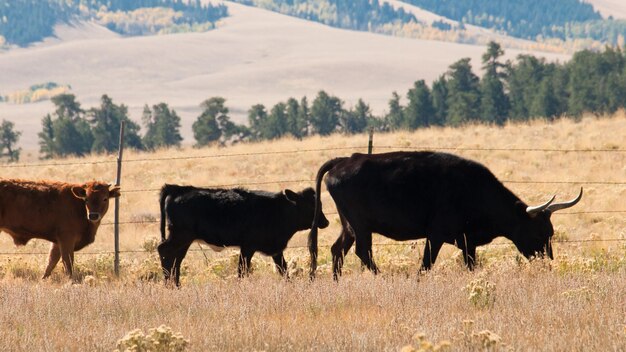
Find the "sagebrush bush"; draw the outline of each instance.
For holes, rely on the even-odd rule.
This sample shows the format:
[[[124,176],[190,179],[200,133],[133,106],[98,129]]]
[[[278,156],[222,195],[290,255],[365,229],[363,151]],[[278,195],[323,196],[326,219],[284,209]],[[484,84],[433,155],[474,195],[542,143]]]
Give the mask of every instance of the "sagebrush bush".
[[[467,291],[468,295],[468,299],[473,306],[480,308],[485,308],[492,307],[495,301],[495,291],[496,287],[494,283],[491,282],[482,277],[479,277],[469,282],[470,283],[463,288]]]
[[[174,333],[170,327],[162,325],[157,328],[150,328],[146,336],[141,329],[136,329],[131,331],[118,341],[116,352],[182,352],[186,350],[190,342],[184,338],[181,333]]]
[[[487,329],[479,331],[474,330],[474,320],[464,320],[462,323],[462,330],[459,331],[457,336],[435,343],[429,341],[424,333],[418,333],[414,335],[411,343],[402,347],[400,352],[421,352],[454,351],[503,351],[512,350],[514,349],[502,342],[502,338],[497,334]]]

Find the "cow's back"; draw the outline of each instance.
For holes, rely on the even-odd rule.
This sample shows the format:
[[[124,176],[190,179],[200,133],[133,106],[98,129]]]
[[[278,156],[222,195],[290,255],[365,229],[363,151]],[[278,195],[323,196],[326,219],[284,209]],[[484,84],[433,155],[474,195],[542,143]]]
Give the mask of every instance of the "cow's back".
[[[53,240],[55,233],[63,230],[66,224],[75,221],[86,222],[86,212],[81,200],[74,197],[71,192],[71,185],[63,183],[21,180],[0,180],[0,228],[12,234],[16,242],[25,241],[31,238],[39,238]]]
[[[371,155],[355,154],[329,171],[326,180],[327,188],[340,207],[343,202],[345,210],[351,212],[351,217],[357,217],[360,223],[369,229],[396,239],[415,237],[416,233],[426,235],[434,226],[440,231],[453,231],[464,224],[471,211],[476,211],[475,203],[488,192],[499,192],[503,187],[491,172],[481,164],[449,154],[433,152],[396,152]]]
[[[280,201],[275,194],[241,189],[222,189],[194,188],[167,199],[165,209],[169,226],[179,235],[196,236],[208,243],[218,246],[239,246],[245,241],[251,241],[250,234],[252,231],[259,241],[263,242],[265,236],[273,235],[272,230],[280,226],[277,205]]]

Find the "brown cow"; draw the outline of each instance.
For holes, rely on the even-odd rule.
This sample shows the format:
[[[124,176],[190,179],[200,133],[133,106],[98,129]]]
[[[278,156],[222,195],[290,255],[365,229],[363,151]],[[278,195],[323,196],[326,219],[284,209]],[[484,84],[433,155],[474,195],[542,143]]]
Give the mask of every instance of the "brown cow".
[[[93,181],[81,185],[57,182],[20,180],[0,180],[0,231],[6,232],[11,235],[16,245],[24,245],[33,238],[43,239],[52,242],[47,268],[42,278],[47,278],[61,258],[67,274],[72,278],[72,267],[74,260],[74,252],[83,248],[93,242],[102,217],[106,214],[109,206],[109,199],[120,195],[119,187],[112,187],[106,183]]]

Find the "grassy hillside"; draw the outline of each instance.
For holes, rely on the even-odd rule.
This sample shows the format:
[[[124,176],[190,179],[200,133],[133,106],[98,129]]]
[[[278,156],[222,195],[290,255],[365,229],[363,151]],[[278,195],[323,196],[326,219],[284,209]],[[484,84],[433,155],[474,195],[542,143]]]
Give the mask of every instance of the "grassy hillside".
[[[626,3],[620,0],[591,0],[587,2],[591,4],[606,18],[611,17],[618,19],[626,19]]]
[[[505,239],[479,249],[480,268],[469,274],[462,266],[459,250],[446,245],[432,272],[422,276],[417,273],[424,241],[397,243],[375,235],[374,256],[383,273],[378,278],[362,272],[354,253],[348,253],[344,277],[338,285],[331,282],[328,247],[320,247],[320,278],[311,284],[304,275],[307,265],[306,232],[296,234],[285,253],[294,280],[283,282],[273,271],[270,258],[256,254],[251,279],[236,280],[236,249],[216,253],[195,244],[184,263],[182,290],[164,289],[160,282],[160,271],[154,250],[159,234],[155,221],[158,217],[157,190],[164,182],[210,186],[242,186],[273,191],[310,187],[318,167],[327,159],[366,150],[367,135],[319,137],[298,141],[288,139],[223,148],[165,150],[150,154],[126,153],[123,167],[121,213],[122,276],[115,280],[112,271],[112,213],[107,214],[94,244],[77,253],[76,260],[83,284],[68,284],[57,268],[51,282],[39,282],[47,254],[48,243],[33,241],[25,247],[15,248],[7,234],[0,235],[0,290],[4,302],[0,307],[0,320],[5,328],[0,343],[15,351],[47,348],[55,350],[113,350],[117,340],[136,327],[146,330],[166,323],[190,341],[190,350],[397,350],[406,345],[418,346],[426,341],[413,335],[423,332],[430,343],[449,342],[454,350],[567,350],[571,349],[618,350],[626,349],[626,285],[626,243],[614,239],[625,239],[626,165],[626,115],[622,113],[610,118],[585,117],[579,122],[560,120],[550,125],[540,121],[503,127],[471,126],[459,129],[439,128],[407,133],[382,134],[374,136],[374,151],[429,149],[446,150],[483,162],[521,198],[531,204],[540,203],[555,193],[560,201],[574,196],[582,185],[586,195],[576,207],[552,216],[556,231],[555,260],[527,263]],[[114,156],[94,156],[89,158],[61,160],[38,166],[26,164],[2,168],[0,176],[75,181],[114,179]],[[340,229],[332,200],[324,188],[321,201],[332,225],[319,234],[322,245],[332,244]]]

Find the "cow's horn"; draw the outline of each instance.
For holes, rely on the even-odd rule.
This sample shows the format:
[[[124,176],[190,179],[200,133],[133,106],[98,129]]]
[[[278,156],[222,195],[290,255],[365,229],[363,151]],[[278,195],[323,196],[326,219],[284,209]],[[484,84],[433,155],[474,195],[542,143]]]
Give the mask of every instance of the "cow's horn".
[[[581,187],[579,195],[575,198],[567,202],[551,204],[547,208],[548,211],[553,212],[563,209],[569,208],[573,206],[578,203],[581,199],[583,194],[583,188]]]
[[[553,196],[549,201],[541,205],[537,206],[531,206],[527,207],[526,212],[531,215],[542,211],[549,207],[553,201],[554,201],[556,196]]]

